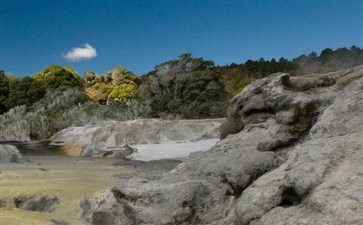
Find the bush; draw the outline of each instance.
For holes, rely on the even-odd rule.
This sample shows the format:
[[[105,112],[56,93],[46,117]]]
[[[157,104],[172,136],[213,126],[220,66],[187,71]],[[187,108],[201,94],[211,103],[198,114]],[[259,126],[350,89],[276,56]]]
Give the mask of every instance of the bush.
[[[13,108],[8,112],[0,116],[0,140],[25,140],[36,139],[34,140],[48,139],[57,132],[71,126],[83,126],[90,123],[97,123],[104,120],[125,120],[149,117],[150,111],[150,104],[146,101],[141,102],[136,100],[129,100],[126,104],[116,103],[110,105],[100,106],[96,103],[89,100],[86,94],[78,88],[71,88],[67,89],[61,88],[48,91],[44,98],[34,104],[30,108],[24,105]]]
[[[30,140],[30,126],[26,108],[26,106],[18,106],[9,110],[9,111],[2,115],[0,115],[0,140],[20,140],[25,141]]]
[[[120,99],[118,100],[124,103],[128,101],[130,99],[136,97],[137,93],[137,86],[133,84],[128,84],[124,83],[115,87],[108,96],[109,98]]]

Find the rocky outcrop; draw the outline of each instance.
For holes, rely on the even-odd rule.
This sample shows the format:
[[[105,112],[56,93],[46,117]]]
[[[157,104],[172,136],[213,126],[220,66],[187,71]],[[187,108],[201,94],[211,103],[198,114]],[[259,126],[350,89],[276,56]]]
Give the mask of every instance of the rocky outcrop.
[[[50,212],[54,211],[57,204],[59,204],[59,201],[57,197],[53,197],[53,198],[47,196],[39,195],[28,196],[26,195],[22,195],[14,198],[14,203],[16,207],[17,208],[30,211]]]
[[[186,157],[191,151],[181,151],[184,149],[190,149],[189,145],[182,145],[182,143],[195,143],[200,142],[208,147],[203,146],[199,147],[193,147],[197,150],[206,150],[214,144],[219,136],[218,128],[225,119],[195,120],[179,120],[171,121],[155,119],[141,119],[130,121],[111,121],[105,122],[95,125],[89,125],[82,127],[71,127],[61,131],[54,135],[51,140],[53,145],[62,145],[62,152],[68,155],[95,156],[114,156],[119,158],[128,157],[139,160],[155,160],[165,158],[174,158],[174,155],[168,154],[170,148],[169,144],[181,144],[173,146],[173,149],[183,148],[177,152],[177,157]],[[132,152],[126,146],[132,147]],[[153,152],[150,158],[149,152]],[[139,153],[140,155],[131,153]]]
[[[291,77],[287,74],[274,74],[251,84],[232,99],[228,114],[228,120],[221,128],[222,140],[206,152],[193,153],[181,164],[171,171],[156,179],[133,178],[127,183],[113,188],[110,193],[102,196],[95,202],[90,203],[89,209],[84,216],[91,224],[98,224],[91,219],[101,213],[103,219],[110,219],[110,224],[120,225],[135,224],[181,225],[194,224],[232,225],[303,224],[328,224],[332,225],[351,224],[363,224],[363,89],[363,66],[351,70],[315,76]]]
[[[1,145],[0,143],[0,163],[16,163],[21,162],[21,155],[16,147],[12,145]]]

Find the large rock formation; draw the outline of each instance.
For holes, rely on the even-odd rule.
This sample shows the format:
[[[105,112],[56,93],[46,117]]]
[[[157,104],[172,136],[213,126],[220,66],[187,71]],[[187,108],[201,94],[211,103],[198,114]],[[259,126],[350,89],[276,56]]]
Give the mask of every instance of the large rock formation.
[[[16,147],[12,145],[4,145],[0,144],[0,163],[18,162],[22,161],[21,160],[21,155]]]
[[[195,120],[179,120],[171,121],[155,119],[140,119],[131,121],[111,121],[105,122],[95,125],[89,125],[82,127],[71,127],[63,130],[54,135],[51,140],[53,145],[62,145],[64,153],[70,155],[93,156],[114,156],[119,158],[126,157],[139,160],[155,160],[165,158],[180,158],[185,157],[191,152],[197,150],[206,150],[215,144],[218,140],[219,133],[218,128],[225,119]],[[177,151],[170,151],[173,149]]]
[[[331,225],[352,224],[363,224],[363,66],[347,71],[343,71],[322,75],[291,77],[287,74],[274,74],[251,84],[232,99],[228,115],[228,120],[221,128],[222,140],[206,152],[193,153],[181,164],[158,179],[132,178],[128,183],[112,188],[112,195],[107,192],[95,202],[89,204],[83,216],[87,220],[92,224],[125,225],[130,224],[168,225],[207,224],[220,225],[233,224],[237,225],[306,224],[327,224]]]

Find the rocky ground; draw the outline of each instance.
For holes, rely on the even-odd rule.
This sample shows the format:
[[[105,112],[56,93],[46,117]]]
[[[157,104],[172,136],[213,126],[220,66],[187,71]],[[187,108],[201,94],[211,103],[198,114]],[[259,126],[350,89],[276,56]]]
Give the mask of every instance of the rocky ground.
[[[253,83],[232,99],[227,120],[221,128],[222,140],[206,152],[192,153],[184,162],[168,173],[155,177],[135,177],[105,192],[95,201],[83,201],[81,205],[83,210],[82,218],[94,225],[114,225],[141,224],[145,225],[208,224],[220,225],[231,224],[241,225],[300,224],[327,224],[331,225],[352,224],[358,225],[363,223],[363,66],[349,70],[320,75],[311,75],[300,77],[292,77],[287,74],[274,74]]]
[[[71,127],[56,134],[51,141],[30,142],[4,141],[0,143],[0,157],[1,161],[0,172],[0,218],[1,224],[37,225],[41,224],[74,225],[86,224],[85,215],[92,210],[91,205],[87,206],[87,202],[99,199],[94,197],[103,190],[109,189],[134,177],[159,179],[163,174],[181,163],[179,159],[184,158],[191,152],[207,150],[218,141],[218,128],[225,119],[167,121],[151,119],[121,122],[110,121],[83,127]],[[102,213],[98,216],[103,219]]]
[[[363,65],[350,70],[324,74],[317,74],[295,77],[280,73],[257,81],[248,86],[231,100],[227,119],[180,121],[142,120],[119,122],[112,121],[83,127],[72,127],[55,134],[50,143],[61,154],[75,156],[92,156],[98,158],[57,158],[34,158],[29,162],[25,156],[21,157],[17,148],[9,144],[0,144],[1,173],[0,218],[4,224],[41,224],[142,225],[188,225],[192,224],[233,225],[291,225],[300,224],[359,225],[363,223]],[[218,133],[217,129],[221,124],[220,133],[222,140],[217,142]],[[100,194],[100,190],[107,190]]]
[[[83,199],[96,200],[96,198],[103,190],[111,188],[120,182],[124,182],[134,176],[147,177],[159,177],[165,172],[171,169],[181,162],[177,160],[162,160],[147,162],[127,160],[127,161],[111,158],[91,158],[71,157],[52,155],[38,155],[36,156],[24,155],[22,163],[0,163],[0,225],[86,225],[86,221],[81,218],[82,210],[80,207],[80,203]]]

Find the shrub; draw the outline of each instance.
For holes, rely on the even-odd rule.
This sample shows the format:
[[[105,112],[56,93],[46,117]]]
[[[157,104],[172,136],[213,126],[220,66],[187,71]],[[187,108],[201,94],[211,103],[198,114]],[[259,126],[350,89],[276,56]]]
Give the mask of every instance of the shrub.
[[[119,99],[119,101],[125,103],[130,99],[136,97],[137,93],[137,86],[134,84],[128,84],[124,83],[115,87],[110,93],[108,97],[110,98]]]

